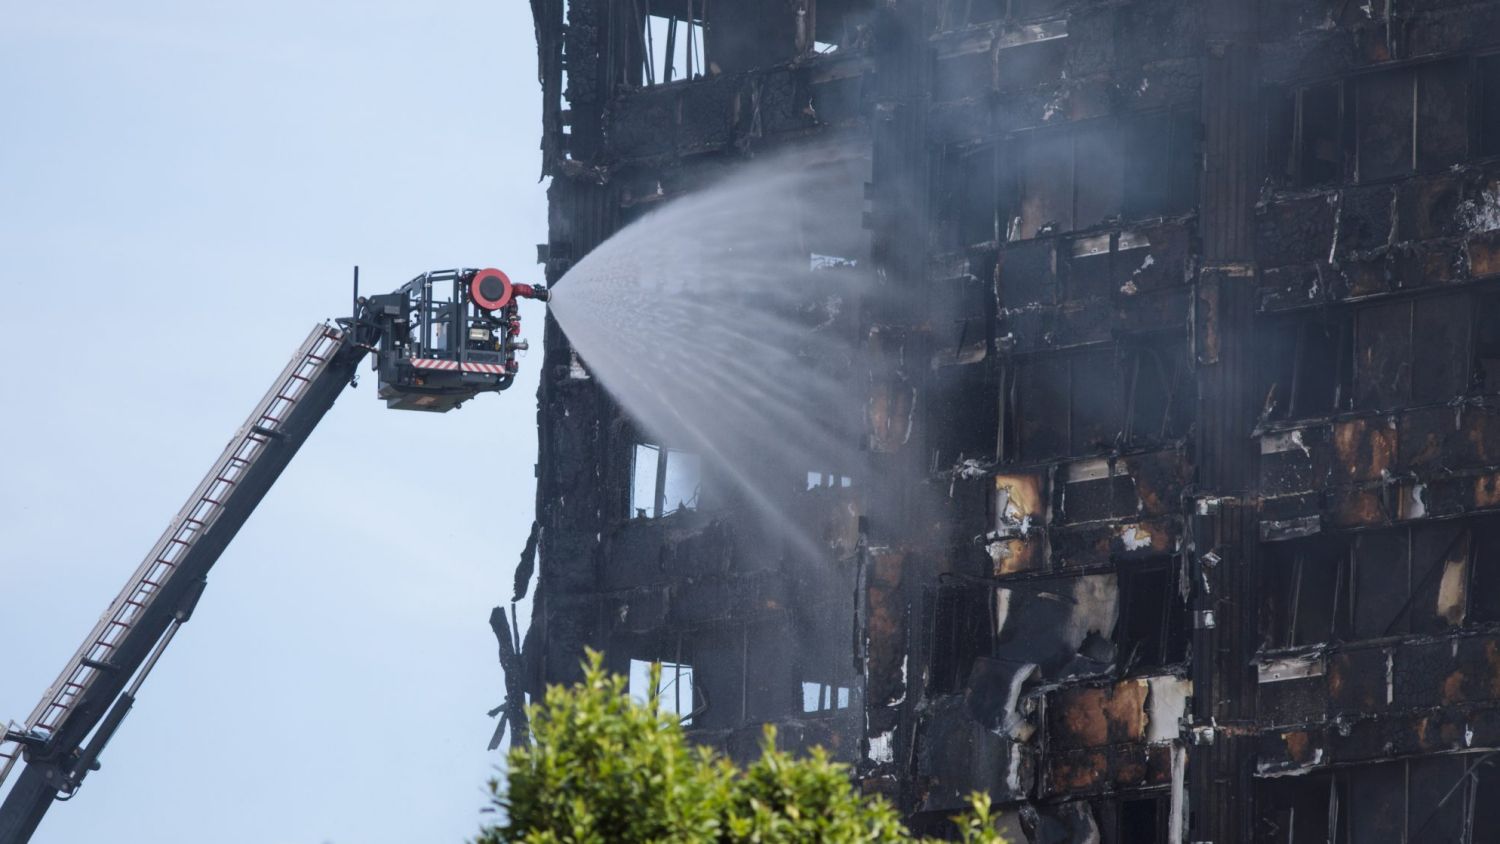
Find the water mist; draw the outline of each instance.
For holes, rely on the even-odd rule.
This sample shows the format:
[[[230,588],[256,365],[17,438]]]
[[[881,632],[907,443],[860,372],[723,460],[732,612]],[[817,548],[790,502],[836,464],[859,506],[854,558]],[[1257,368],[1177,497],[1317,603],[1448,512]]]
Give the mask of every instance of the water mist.
[[[860,480],[865,375],[857,363],[858,304],[871,287],[867,272],[868,238],[859,221],[865,162],[816,163],[803,154],[747,164],[719,182],[662,204],[589,253],[554,286],[550,309],[586,367],[655,443],[699,455],[703,466],[702,510],[747,505],[764,518],[761,526],[788,543],[785,550],[812,558],[827,555],[827,548],[799,522],[793,509],[810,476],[832,476],[835,486]]]

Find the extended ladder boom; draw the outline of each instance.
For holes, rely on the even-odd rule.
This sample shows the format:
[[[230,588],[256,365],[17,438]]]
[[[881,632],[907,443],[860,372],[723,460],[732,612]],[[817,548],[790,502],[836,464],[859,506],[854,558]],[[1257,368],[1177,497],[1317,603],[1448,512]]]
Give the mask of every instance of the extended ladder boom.
[[[456,269],[424,273],[389,294],[360,298],[355,268],[353,316],[315,327],[233,438],[23,724],[10,726],[0,738],[0,787],[19,759],[26,765],[0,805],[0,844],[26,844],[54,800],[71,797],[98,762],[98,757],[134,703],[136,692],[181,624],[187,621],[205,584],[206,575],[336,399],[366,354],[374,351],[379,395],[392,408],[442,412],[458,407],[480,393],[505,391],[512,383],[518,367],[516,353],[524,350],[517,298],[548,299],[546,287],[513,283],[499,269]]]
[[[314,328],[233,438],[23,724],[8,729],[0,743],[0,785],[23,755],[27,764],[0,807],[0,844],[19,844],[28,840],[53,800],[76,790],[132,703],[135,690],[177,628],[190,615],[207,573],[332,404],[370,347],[367,327],[355,320],[342,327],[322,323]]]

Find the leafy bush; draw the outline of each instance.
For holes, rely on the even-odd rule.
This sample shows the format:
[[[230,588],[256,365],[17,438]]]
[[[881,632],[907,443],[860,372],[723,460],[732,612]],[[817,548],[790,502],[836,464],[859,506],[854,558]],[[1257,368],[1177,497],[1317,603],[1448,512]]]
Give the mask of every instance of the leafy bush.
[[[506,820],[484,829],[476,844],[644,842],[789,844],[793,842],[902,842],[913,840],[893,808],[881,799],[867,799],[854,792],[847,767],[829,760],[820,747],[805,759],[775,749],[775,730],[767,726],[761,758],[742,770],[707,749],[690,747],[676,718],[660,711],[654,700],[643,706],[628,697],[625,678],[605,672],[599,652],[589,652],[583,681],[573,687],[549,687],[542,705],[529,707],[533,744],[510,751],[506,780],[491,780],[492,800]],[[994,831],[988,796],[975,794],[971,812],[957,820],[962,841],[972,844],[1005,844]]]

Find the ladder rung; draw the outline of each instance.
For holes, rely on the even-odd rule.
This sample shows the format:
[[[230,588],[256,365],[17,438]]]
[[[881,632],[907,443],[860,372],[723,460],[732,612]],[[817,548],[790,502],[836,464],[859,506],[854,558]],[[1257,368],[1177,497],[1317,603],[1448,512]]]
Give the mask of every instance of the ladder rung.
[[[129,629],[130,624],[116,620],[112,619],[108,624],[125,628]]]
[[[310,382],[311,379],[305,376],[293,372],[290,377],[305,382]]]
[[[216,481],[221,481],[228,484],[233,485],[237,483],[235,480],[223,477],[222,475],[214,477]]]
[[[191,546],[192,543],[186,541],[175,537],[172,537],[169,541],[169,543],[175,543],[186,546]]]

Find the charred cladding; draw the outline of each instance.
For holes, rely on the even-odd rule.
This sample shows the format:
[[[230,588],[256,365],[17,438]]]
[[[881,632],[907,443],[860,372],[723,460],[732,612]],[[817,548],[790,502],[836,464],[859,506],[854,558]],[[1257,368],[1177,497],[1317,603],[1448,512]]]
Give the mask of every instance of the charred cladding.
[[[862,174],[846,200],[867,234],[862,254],[838,253],[907,295],[901,307],[845,308],[863,399],[865,468],[813,467],[785,487],[826,545],[826,560],[794,566],[721,496],[692,448],[643,433],[598,385],[555,324],[548,325],[541,396],[536,614],[513,665],[530,691],[575,677],[583,647],[601,648],[623,674],[661,660],[673,705],[698,740],[746,757],[769,721],[791,747],[825,746],[922,830],[939,834],[970,790],[993,794],[1014,842],[1500,841],[1500,268],[1500,2],[1292,0],[752,0],[533,0],[545,102],[542,140],[552,213],[542,257],[549,282],[640,214],[756,157],[799,146]]]

